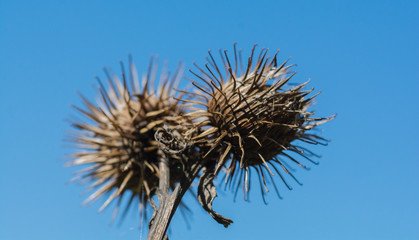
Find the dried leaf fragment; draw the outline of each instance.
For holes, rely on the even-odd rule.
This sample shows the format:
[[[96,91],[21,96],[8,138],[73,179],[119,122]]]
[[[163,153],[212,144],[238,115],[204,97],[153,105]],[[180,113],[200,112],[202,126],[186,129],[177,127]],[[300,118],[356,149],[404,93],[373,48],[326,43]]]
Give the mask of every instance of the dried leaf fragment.
[[[214,176],[213,171],[209,171],[208,172],[206,168],[203,169],[204,174],[200,177],[200,179],[198,187],[198,200],[204,209],[219,223],[223,225],[227,228],[233,221],[215,212],[212,208],[212,203],[216,196],[217,197],[216,189],[213,183],[213,180]]]

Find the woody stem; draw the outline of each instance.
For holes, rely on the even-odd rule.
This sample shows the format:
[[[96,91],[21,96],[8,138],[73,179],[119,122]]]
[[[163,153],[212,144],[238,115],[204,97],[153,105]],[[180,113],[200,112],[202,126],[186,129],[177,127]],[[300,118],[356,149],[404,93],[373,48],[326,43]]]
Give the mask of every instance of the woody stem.
[[[154,217],[150,223],[150,228],[147,240],[162,240],[167,238],[166,232],[171,220],[176,211],[176,210],[180,203],[182,198],[191,185],[194,179],[200,170],[200,166],[196,166],[195,168],[189,168],[187,172],[184,173],[185,175],[180,182],[176,187],[171,194],[169,193],[170,181],[170,172],[169,163],[167,158],[161,158],[159,165],[160,174],[159,183],[159,195],[158,193],[159,207]]]

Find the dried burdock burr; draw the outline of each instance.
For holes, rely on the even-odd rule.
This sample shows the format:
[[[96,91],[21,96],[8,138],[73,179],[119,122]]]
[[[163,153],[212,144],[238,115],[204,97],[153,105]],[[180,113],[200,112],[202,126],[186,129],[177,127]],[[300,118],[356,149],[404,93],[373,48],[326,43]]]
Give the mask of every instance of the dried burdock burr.
[[[309,96],[313,89],[305,90],[306,83],[291,87],[287,84],[294,75],[286,61],[278,66],[277,61],[277,52],[272,58],[267,55],[268,49],[262,49],[259,53],[255,52],[256,44],[253,48],[244,69],[241,57],[241,51],[237,51],[234,44],[234,59],[228,56],[227,51],[219,51],[222,65],[217,64],[211,51],[204,68],[195,65],[198,71],[191,71],[200,81],[191,82],[199,90],[193,93],[195,97],[194,103],[201,105],[201,109],[188,114],[194,120],[197,125],[206,130],[192,139],[203,149],[207,149],[204,158],[214,158],[214,175],[218,174],[223,167],[226,171],[226,184],[236,183],[236,194],[239,186],[243,185],[243,192],[245,199],[250,187],[250,172],[253,168],[259,179],[261,190],[264,197],[264,188],[267,192],[267,177],[277,190],[273,176],[278,174],[280,179],[290,188],[283,175],[291,174],[287,167],[287,160],[306,168],[293,154],[299,155],[305,159],[315,163],[310,157],[316,155],[309,150],[296,144],[296,142],[325,145],[329,141],[309,131],[317,126],[331,120],[334,116],[325,118],[319,117],[314,117],[314,113],[308,110],[317,94]]]
[[[96,104],[81,96],[85,105],[85,109],[74,107],[87,118],[87,122],[75,122],[71,124],[78,129],[77,135],[73,140],[77,145],[79,152],[73,155],[75,159],[69,165],[83,165],[87,167],[77,173],[76,179],[91,183],[87,189],[96,191],[86,199],[85,203],[91,202],[105,195],[110,195],[101,207],[100,211],[110,204],[112,200],[117,199],[117,205],[114,215],[117,213],[124,195],[130,195],[126,209],[127,211],[134,199],[139,199],[141,213],[146,214],[145,210],[149,203],[153,204],[152,198],[158,188],[160,174],[159,163],[160,157],[169,159],[170,175],[170,187],[173,188],[183,175],[182,168],[182,159],[177,155],[184,151],[189,151],[187,144],[184,140],[183,120],[180,116],[184,110],[179,101],[173,98],[175,94],[174,89],[182,75],[182,68],[181,64],[172,76],[164,69],[160,75],[160,79],[157,79],[157,65],[151,59],[148,71],[140,80],[130,56],[128,76],[127,76],[122,62],[120,63],[122,71],[121,78],[113,74],[109,70],[105,69],[108,85],[107,90],[99,78],[100,88],[100,99]],[[176,149],[162,148],[161,138],[155,137],[164,129],[175,133]],[[155,84],[159,83],[157,90]]]
[[[221,64],[217,62],[210,51],[204,68],[194,64],[197,70],[192,72],[196,79],[191,82],[196,88],[194,92],[176,90],[181,96],[175,96],[174,89],[182,74],[179,67],[171,78],[165,71],[160,75],[159,88],[155,88],[157,68],[152,61],[141,82],[130,59],[128,77],[121,62],[122,79],[105,70],[109,88],[105,89],[100,80],[100,99],[97,105],[82,97],[86,109],[74,107],[87,118],[87,122],[78,121],[73,123],[79,134],[73,139],[80,151],[74,155],[75,159],[71,164],[88,166],[77,173],[79,179],[92,183],[88,188],[95,191],[86,201],[93,201],[104,195],[110,195],[99,210],[105,209],[114,199],[118,200],[116,212],[121,204],[121,200],[125,194],[131,194],[127,209],[134,198],[139,199],[141,212],[146,213],[145,209],[149,204],[155,211],[149,222],[149,240],[161,240],[167,237],[166,232],[171,220],[185,193],[191,189],[194,181],[199,177],[196,197],[204,209],[219,223],[227,227],[233,221],[215,212],[211,204],[217,195],[213,179],[225,171],[225,184],[233,189],[236,195],[242,185],[244,198],[249,198],[251,172],[255,172],[259,183],[263,200],[271,182],[279,196],[275,178],[281,180],[290,189],[286,176],[296,179],[292,174],[290,165],[294,163],[306,168],[300,158],[316,164],[310,157],[319,157],[303,144],[326,145],[329,141],[313,132],[317,126],[329,121],[335,117],[317,117],[310,109],[317,94],[313,94],[313,89],[305,90],[307,83],[294,85],[289,82],[294,75],[286,61],[281,64],[277,63],[277,53],[270,57],[266,48],[256,52],[256,45],[252,49],[247,62],[243,64],[241,50],[237,51],[235,43],[233,55],[229,57],[227,51],[219,51]],[[156,194],[158,201],[158,208],[152,199]]]

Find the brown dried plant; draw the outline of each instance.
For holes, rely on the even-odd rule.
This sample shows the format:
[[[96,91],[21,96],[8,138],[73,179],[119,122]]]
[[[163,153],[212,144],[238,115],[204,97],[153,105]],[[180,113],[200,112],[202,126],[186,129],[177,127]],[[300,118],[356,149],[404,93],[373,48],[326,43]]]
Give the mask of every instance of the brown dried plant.
[[[219,52],[223,64],[219,67],[210,51],[204,68],[195,65],[199,72],[191,72],[206,85],[193,81],[193,83],[200,91],[193,93],[196,99],[194,102],[204,107],[189,114],[198,126],[207,130],[192,139],[203,148],[209,149],[204,156],[217,158],[214,175],[218,174],[222,167],[226,167],[226,177],[225,182],[231,184],[234,179],[238,181],[237,189],[242,181],[244,198],[250,187],[249,171],[254,168],[259,179],[261,187],[268,191],[266,178],[269,177],[279,196],[273,176],[277,173],[286,186],[291,189],[284,178],[283,174],[291,174],[287,167],[286,160],[290,160],[305,168],[290,152],[297,154],[316,164],[310,157],[317,155],[304,147],[298,146],[295,142],[327,145],[327,140],[308,131],[319,125],[331,120],[334,116],[326,118],[314,117],[314,113],[308,110],[317,94],[307,97],[315,89],[303,90],[308,82],[290,88],[286,85],[294,75],[289,69],[293,65],[286,65],[287,61],[278,66],[277,61],[277,53],[271,58],[267,55],[268,49],[262,49],[257,55],[255,52],[256,44],[253,48],[247,62],[247,66],[243,68],[241,57],[241,51],[238,52],[234,44],[234,58],[232,62],[227,54],[227,50]],[[284,169],[282,174],[278,167]],[[262,197],[265,195],[262,189]]]
[[[130,57],[129,66],[129,76],[126,76],[123,64],[121,61],[122,80],[107,69],[105,71],[109,86],[107,90],[102,82],[98,77],[100,95],[100,99],[96,105],[80,94],[86,109],[74,107],[87,118],[90,122],[76,123],[71,124],[78,129],[78,135],[73,140],[81,151],[72,155],[76,159],[69,165],[89,165],[77,173],[75,180],[93,181],[87,188],[95,191],[86,199],[85,203],[90,203],[105,195],[110,195],[99,209],[100,212],[109,205],[115,198],[118,202],[114,214],[114,218],[120,207],[122,198],[126,194],[130,195],[125,212],[128,210],[134,199],[138,199],[140,203],[140,209],[143,214],[147,213],[146,209],[149,203],[153,204],[152,198],[158,188],[160,172],[158,165],[161,158],[170,158],[170,187],[173,188],[183,175],[181,160],[177,153],[186,149],[186,142],[178,141],[173,151],[168,153],[158,145],[161,145],[155,137],[163,127],[176,126],[176,134],[182,131],[182,118],[176,117],[183,113],[183,108],[179,101],[172,98],[175,94],[174,89],[182,75],[182,65],[178,67],[172,78],[164,69],[158,81],[156,72],[158,66],[151,59],[148,71],[140,81],[136,69]],[[156,80],[159,84],[159,88],[155,89]]]
[[[310,96],[314,89],[305,90],[307,82],[293,87],[288,83],[294,75],[287,62],[277,65],[277,51],[272,58],[267,55],[268,49],[263,49],[257,54],[254,46],[244,68],[241,50],[237,51],[235,43],[234,48],[234,60],[229,57],[226,51],[220,53],[222,65],[218,65],[210,51],[204,69],[194,64],[199,73],[191,71],[198,81],[191,80],[197,91],[192,92],[177,90],[182,96],[175,96],[174,89],[182,75],[179,67],[171,79],[165,71],[160,75],[159,88],[155,89],[157,67],[151,61],[148,71],[141,82],[130,59],[128,78],[121,62],[122,80],[105,70],[108,79],[109,91],[100,83],[100,100],[97,106],[82,96],[86,110],[74,107],[88,118],[90,122],[72,124],[81,132],[74,140],[82,150],[75,154],[72,165],[89,165],[76,174],[84,181],[94,181],[88,188],[97,190],[87,199],[88,203],[110,192],[100,210],[104,209],[113,199],[118,199],[116,213],[125,193],[131,194],[127,209],[134,198],[139,198],[142,214],[149,203],[155,212],[150,219],[148,239],[164,239],[170,222],[185,193],[190,190],[195,179],[199,178],[197,197],[203,208],[218,222],[226,227],[233,222],[212,210],[212,203],[217,195],[213,179],[225,171],[225,184],[234,187],[235,195],[242,185],[244,198],[248,197],[252,170],[256,172],[260,185],[262,197],[268,191],[267,182],[272,183],[279,196],[274,177],[276,173],[287,187],[291,189],[285,178],[285,174],[295,178],[290,172],[288,162],[293,162],[306,168],[295,156],[299,156],[315,164],[311,157],[319,156],[297,142],[326,145],[329,141],[311,132],[315,127],[329,121],[335,117],[316,117],[309,109],[318,93]],[[158,208],[152,199],[155,194],[158,198]]]

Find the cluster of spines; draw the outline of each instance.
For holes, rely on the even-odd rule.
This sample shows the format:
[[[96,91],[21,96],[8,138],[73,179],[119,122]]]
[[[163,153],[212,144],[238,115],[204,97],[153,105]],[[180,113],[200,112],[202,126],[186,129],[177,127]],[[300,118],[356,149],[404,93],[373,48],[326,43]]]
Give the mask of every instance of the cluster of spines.
[[[314,90],[302,91],[307,82],[290,89],[284,88],[294,74],[289,72],[290,65],[286,66],[287,60],[278,67],[277,62],[277,51],[271,60],[266,55],[269,49],[262,49],[255,62],[255,46],[253,48],[244,71],[240,52],[234,47],[234,69],[226,51],[219,51],[225,73],[222,73],[210,51],[205,70],[195,64],[200,74],[190,71],[206,85],[203,85],[195,81],[191,83],[201,91],[193,94],[201,101],[194,101],[205,108],[188,114],[196,119],[201,119],[197,125],[206,129],[193,139],[196,144],[205,145],[208,150],[204,156],[216,158],[215,176],[222,167],[226,167],[226,183],[232,183],[233,178],[239,177],[238,185],[243,181],[243,193],[248,192],[250,184],[250,168],[253,167],[257,172],[262,188],[267,189],[265,175],[269,175],[276,190],[278,190],[272,177],[274,173],[269,166],[271,166],[290,190],[291,188],[275,165],[276,163],[283,168],[285,172],[295,178],[280,159],[280,155],[285,157],[301,166],[307,168],[284,150],[294,152],[315,163],[309,156],[303,149],[290,143],[297,140],[313,144],[327,144],[327,140],[317,135],[304,133],[316,126],[333,118],[310,118],[314,113],[307,111],[315,96],[304,98]],[[237,165],[243,170],[239,174],[235,174]],[[238,75],[238,66],[240,66],[240,75]],[[229,159],[231,164],[226,166]],[[264,174],[264,170],[269,173]]]
[[[147,74],[140,81],[135,67],[130,56],[129,67],[129,78],[130,84],[128,84],[124,66],[121,61],[122,80],[107,69],[104,69],[109,87],[108,91],[101,80],[96,76],[99,83],[100,99],[97,106],[81,95],[80,95],[87,110],[73,106],[77,110],[89,119],[89,123],[73,122],[73,126],[81,131],[73,140],[82,151],[72,155],[76,159],[69,164],[74,165],[91,165],[80,171],[76,172],[77,177],[73,180],[94,181],[87,189],[96,191],[85,200],[85,204],[92,202],[106,194],[110,194],[99,210],[100,212],[109,205],[114,199],[118,199],[114,214],[116,216],[125,192],[132,192],[125,209],[128,209],[136,197],[140,204],[140,209],[145,209],[158,185],[159,170],[158,165],[160,154],[158,145],[154,138],[154,134],[157,129],[168,123],[173,125],[180,124],[175,116],[181,115],[182,111],[179,101],[173,98],[175,93],[173,89],[180,80],[182,72],[180,64],[172,78],[164,69],[160,77],[159,86],[156,92],[155,85],[157,66],[151,58]],[[178,169],[179,161],[174,160],[170,162],[172,174],[171,184],[173,187],[179,176]],[[147,211],[141,211],[144,215]]]

